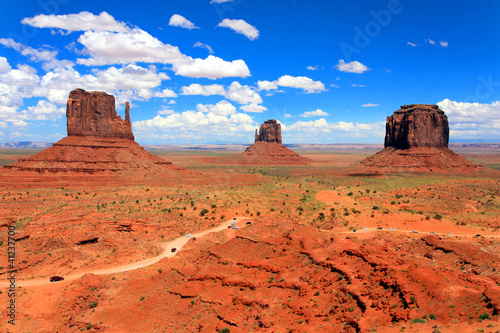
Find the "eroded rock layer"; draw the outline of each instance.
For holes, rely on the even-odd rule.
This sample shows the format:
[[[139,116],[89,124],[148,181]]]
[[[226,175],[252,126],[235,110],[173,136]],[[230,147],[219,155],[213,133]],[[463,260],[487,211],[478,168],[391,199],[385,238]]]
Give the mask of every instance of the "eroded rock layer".
[[[275,119],[271,119],[264,122],[260,127],[259,133],[256,130],[255,142],[269,142],[282,143],[281,129],[281,125]]]
[[[82,89],[76,89],[71,91],[68,99],[66,112],[67,120],[67,128],[68,136],[94,136],[104,138],[126,138],[134,141],[129,113],[130,107],[126,102],[125,121],[116,113],[114,96],[101,92],[87,92]]]
[[[387,117],[386,126],[385,147],[393,147],[397,149],[406,149],[416,147],[441,147],[448,148],[449,134],[449,129],[447,117],[441,109],[436,105],[416,104],[404,105],[391,116]]]
[[[414,104],[410,105],[404,105],[391,116],[387,117],[386,125],[385,148],[381,151],[361,161],[361,165],[369,167],[370,171],[375,172],[379,170],[385,172],[444,171],[452,169],[456,171],[472,171],[470,170],[481,168],[457,154],[448,148],[449,134],[449,127],[447,117],[437,105]]]
[[[81,89],[76,89],[70,93],[67,106],[67,124],[68,136],[57,142],[50,147],[34,155],[21,159],[10,165],[4,167],[4,171],[22,173],[28,172],[42,174],[56,175],[71,174],[71,178],[77,175],[102,174],[118,176],[130,180],[157,177],[176,177],[173,173],[186,170],[174,167],[170,162],[148,152],[135,141],[132,133],[129,112],[130,107],[127,102],[125,120],[116,114],[114,97],[102,92],[87,92]]]

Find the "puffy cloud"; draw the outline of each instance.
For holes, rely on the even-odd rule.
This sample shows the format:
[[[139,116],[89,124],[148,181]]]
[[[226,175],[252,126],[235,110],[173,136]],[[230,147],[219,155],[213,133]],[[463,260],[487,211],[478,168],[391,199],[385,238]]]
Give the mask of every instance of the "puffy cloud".
[[[85,47],[81,53],[89,57],[76,59],[77,64],[89,66],[96,66],[120,64],[133,64],[138,62],[167,64],[172,65],[172,70],[178,75],[195,78],[205,78],[214,79],[230,77],[246,77],[251,75],[246,63],[242,60],[226,61],[218,57],[210,56],[205,59],[194,59],[181,53],[178,47],[163,43],[158,39],[140,28],[129,28],[122,22],[118,22],[110,15],[104,12],[97,16],[87,12],[82,12],[78,14],[64,15],[41,15],[23,20],[26,24],[40,27],[57,28],[72,31],[85,31],[77,40]],[[19,49],[24,53],[37,59],[47,61],[53,59],[58,52],[45,50],[39,51],[30,48],[24,47],[10,39],[0,39],[0,43]],[[172,15],[171,23],[180,24],[184,27],[190,26],[187,20],[182,20],[180,15]]]
[[[411,47],[416,47],[420,45],[414,44],[416,43],[410,42],[408,40],[407,45],[413,46]]]
[[[317,66],[307,66],[306,69],[315,71],[318,70],[319,67]]]
[[[436,104],[447,114],[450,124],[450,136],[458,138],[482,138],[486,137],[495,138],[500,138],[500,101],[492,102],[491,104],[471,103],[457,102],[446,99]]]
[[[35,121],[54,120],[63,117],[65,114],[65,108],[59,108],[54,104],[41,99],[36,106],[30,106],[25,110],[17,111],[17,107],[9,107],[0,105],[0,119],[2,122],[9,123],[15,128],[20,129],[25,129],[29,125],[28,121]]]
[[[219,95],[224,96],[226,92],[224,86],[218,84],[208,85],[192,84],[188,86],[184,86],[180,89],[182,90],[182,95],[203,95],[201,96]]]
[[[218,27],[224,27],[229,28],[236,32],[237,33],[245,35],[248,38],[253,41],[259,37],[259,30],[245,21],[241,19],[228,19],[226,18],[221,21],[218,25]]]
[[[154,97],[164,98],[171,97],[178,97],[178,95],[173,91],[167,88],[160,92],[156,92],[154,95]],[[175,104],[175,101],[174,102]]]
[[[307,77],[301,76],[295,77],[288,75],[284,75],[274,82],[279,86],[286,87],[299,88],[305,90],[306,93],[316,93],[320,92],[325,91],[325,87],[323,83],[319,81],[314,81]]]
[[[247,142],[252,139],[256,123],[251,117],[246,114],[238,113],[223,115],[214,113],[209,109],[216,110],[217,106],[209,106],[208,112],[190,111],[168,115],[164,117],[158,115],[151,119],[133,122],[134,134],[137,138],[156,138],[171,139],[179,143],[179,138],[184,141],[198,141],[205,142],[208,140],[233,142],[242,141]],[[204,105],[199,107],[204,110]]]
[[[261,105],[259,105],[256,103],[249,103],[251,104],[241,106],[240,109],[241,109],[246,112],[261,113],[268,110],[267,108]]]
[[[155,88],[161,87],[162,81],[170,79],[165,73],[157,72],[154,66],[147,68],[135,65],[130,65],[119,68],[113,66],[103,70],[93,70],[93,74],[82,75],[73,68],[60,68],[47,72],[40,80],[40,84],[34,86],[33,96],[45,97],[50,101],[54,103],[64,105],[71,89],[75,87],[79,87],[86,90],[95,90],[104,91],[115,95],[117,99],[117,103],[122,103],[127,100],[140,99],[148,99],[156,95],[156,97],[175,97],[173,92],[167,89],[160,92],[155,92]]]
[[[8,72],[12,69],[6,58],[0,56],[0,74],[6,73]]]
[[[342,59],[340,59],[338,64],[334,67],[340,71],[344,72],[353,73],[357,73],[359,74],[364,72],[370,70],[368,67],[361,63],[357,61],[354,61],[347,63]]]
[[[285,127],[287,132],[324,133],[335,133],[335,135],[346,135],[346,137],[352,136],[357,137],[368,137],[372,136],[381,137],[385,135],[385,122],[369,123],[370,124],[347,122],[342,121],[334,123],[329,123],[323,118],[312,121],[298,121]]]
[[[259,91],[264,90],[273,90],[278,89],[278,85],[274,82],[268,81],[267,80],[261,81],[260,80],[257,82]]]
[[[242,86],[238,81],[234,81],[227,89],[225,97],[233,101],[235,101],[241,104],[255,103],[259,104],[263,102],[261,96],[250,87],[246,85]]]
[[[12,38],[0,38],[0,44],[10,48],[14,49],[22,54],[26,56],[30,56],[30,60],[35,61],[49,61],[55,59],[56,55],[57,55],[57,51],[42,50],[37,50],[30,47],[14,41]]]
[[[234,114],[236,114],[236,108],[229,102],[224,100],[214,105],[210,104],[205,105],[201,104],[197,104],[197,109],[199,112],[210,113],[221,116],[226,116]]]
[[[189,86],[185,86],[181,88],[183,95],[201,95],[205,96],[214,95],[219,95],[223,96],[228,99],[236,102],[240,104],[256,103],[259,104],[263,102],[261,96],[250,87],[246,85],[242,86],[239,82],[235,81],[228,87],[227,86],[227,90],[221,85],[216,84],[212,85],[208,85],[192,84]]]
[[[78,38],[78,42],[85,46],[90,58],[78,58],[76,63],[90,66],[94,66],[112,64],[126,64],[138,62],[154,63],[175,64],[190,63],[191,59],[180,52],[178,47],[163,43],[143,30],[138,28],[125,32],[94,31],[90,30],[86,32]]]
[[[194,47],[204,48],[208,50],[210,54],[213,54],[214,52],[212,48],[208,45],[200,42],[196,42],[193,46]]]
[[[159,115],[168,115],[175,114],[176,112],[170,109],[163,109],[159,111],[156,113]]]
[[[446,41],[442,40],[438,43],[440,43],[440,46],[444,47],[448,47],[449,45],[450,44]]]
[[[368,104],[363,104],[362,107],[374,107],[379,106],[379,104],[367,103]]]
[[[309,111],[302,113],[304,114],[299,115],[299,117],[305,117],[322,116],[329,116],[329,114],[328,113],[321,110],[322,109],[318,109],[315,111]]]
[[[230,77],[239,77],[244,78],[250,76],[250,72],[246,64],[243,60],[236,60],[229,62],[217,57],[211,55],[204,59],[195,59],[188,62],[184,62],[180,64],[174,64],[173,66],[176,75],[180,75],[193,78],[205,78],[214,79]]]
[[[427,42],[432,45],[435,45],[436,43],[434,40],[430,39],[426,39],[426,43]]]
[[[184,17],[178,14],[173,14],[175,15],[172,15],[169,21],[169,25],[172,26],[179,27],[191,30],[192,29],[199,29],[199,27],[195,26],[194,23],[188,20]]]
[[[112,16],[106,12],[102,12],[98,15],[95,15],[89,12],[84,11],[77,14],[61,15],[47,15],[41,14],[31,18],[24,18],[21,23],[40,28],[55,28],[68,31],[68,32],[77,31],[88,31],[86,30],[101,31],[124,32],[130,30],[125,23],[116,21],[113,16]]]

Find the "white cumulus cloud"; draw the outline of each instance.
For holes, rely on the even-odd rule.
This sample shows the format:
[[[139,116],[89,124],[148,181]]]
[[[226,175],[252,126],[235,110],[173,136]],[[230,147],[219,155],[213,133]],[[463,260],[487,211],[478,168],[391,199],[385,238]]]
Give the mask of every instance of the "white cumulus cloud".
[[[55,28],[68,31],[68,32],[77,31],[86,31],[88,30],[99,31],[126,32],[130,30],[125,23],[116,21],[113,16],[112,16],[106,12],[101,12],[98,16],[86,11],[84,11],[77,14],[61,15],[49,15],[41,14],[31,18],[24,18],[20,23],[40,28]]]
[[[239,77],[244,78],[250,76],[250,72],[246,64],[243,60],[236,60],[229,62],[217,57],[211,55],[204,59],[195,59],[189,62],[180,64],[175,64],[173,65],[176,75],[179,75],[194,78],[203,78],[214,79],[230,77]]]
[[[228,99],[236,102],[240,104],[245,104],[254,103],[259,104],[263,102],[263,101],[260,95],[250,87],[246,85],[241,85],[239,82],[235,81],[226,89],[224,86],[218,84],[210,85],[191,84],[190,86],[185,86],[181,88],[182,95],[201,95],[205,96],[214,95],[219,95],[223,96]]]
[[[455,138],[482,138],[486,137],[491,138],[500,138],[500,101],[496,101],[491,103],[470,103],[453,101],[446,99],[436,104],[447,114],[450,125],[450,137]]]
[[[12,38],[0,38],[0,44],[6,47],[10,47],[10,48],[14,49],[23,55],[30,56],[30,60],[35,61],[49,61],[55,59],[56,55],[57,55],[57,51],[45,50],[38,50],[14,41]]]
[[[229,28],[236,32],[237,33],[245,35],[248,38],[253,41],[259,37],[259,30],[245,21],[241,19],[228,19],[226,18],[221,21],[218,25],[218,27],[224,27]]]
[[[343,59],[340,59],[338,64],[334,67],[340,71],[350,73],[357,73],[359,74],[364,72],[370,70],[368,67],[361,63],[357,61],[354,61],[346,63]]]
[[[169,21],[169,25],[172,26],[179,27],[191,30],[192,29],[199,29],[199,27],[195,26],[193,22],[190,21],[184,17],[178,14],[173,14],[170,19]]]
[[[315,81],[307,77],[301,76],[296,77],[288,75],[285,75],[280,77],[277,81],[275,81],[276,85],[284,87],[289,87],[303,89],[307,93],[316,93],[320,92],[325,91],[325,87],[323,83],[319,81]]]
[[[268,110],[267,108],[263,106],[256,103],[249,103],[251,104],[244,105],[239,108],[246,112],[261,113]]]
[[[225,100],[222,101],[214,105],[210,104],[202,105],[204,104],[199,104],[197,105],[197,109],[199,112],[210,113],[221,116],[226,116],[236,114],[236,108],[229,102]]]
[[[323,116],[329,116],[329,114],[320,109],[318,109],[314,111],[309,111],[302,113],[304,114],[299,115],[299,117],[306,117]]]

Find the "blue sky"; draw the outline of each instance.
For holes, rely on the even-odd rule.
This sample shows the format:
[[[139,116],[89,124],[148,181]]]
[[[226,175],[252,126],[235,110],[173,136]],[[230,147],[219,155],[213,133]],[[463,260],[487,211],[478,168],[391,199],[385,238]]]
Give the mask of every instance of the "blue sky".
[[[66,135],[65,105],[69,92],[76,88],[105,91],[116,96],[118,113],[123,115],[125,101],[131,101],[131,115],[136,141],[145,144],[251,143],[255,129],[265,120],[274,118],[282,122],[284,143],[327,143],[350,142],[382,143],[385,130],[385,119],[402,105],[417,103],[438,104],[449,116],[452,140],[500,140],[500,26],[498,1],[482,1],[480,5],[467,1],[388,0],[384,1],[228,0],[132,1],[20,0],[1,3],[0,50],[0,141],[56,141]]]

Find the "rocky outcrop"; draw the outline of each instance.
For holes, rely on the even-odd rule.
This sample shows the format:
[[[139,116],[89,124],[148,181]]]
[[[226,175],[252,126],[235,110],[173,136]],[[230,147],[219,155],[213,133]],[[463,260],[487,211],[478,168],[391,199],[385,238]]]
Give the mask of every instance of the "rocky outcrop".
[[[255,135],[255,143],[246,149],[237,160],[232,161],[232,163],[245,164],[268,165],[294,165],[298,164],[300,165],[309,164],[309,160],[296,153],[282,144],[281,125],[275,119],[271,119],[264,122],[260,127],[259,131],[256,130]]]
[[[436,105],[413,104],[404,105],[391,116],[387,117],[386,125],[385,148],[381,151],[361,161],[361,165],[368,167],[370,172],[409,172],[447,171],[451,170],[467,172],[480,167],[448,149],[449,133],[449,127],[447,117],[444,112]]]
[[[385,147],[393,147],[397,149],[408,149],[414,147],[441,147],[448,148],[449,134],[449,130],[447,117],[441,109],[436,105],[416,104],[404,105],[391,116],[387,117],[386,126]]]
[[[102,92],[87,92],[81,89],[76,89],[70,93],[67,105],[67,124],[68,136],[55,143],[50,147],[34,155],[19,160],[13,164],[3,167],[9,171],[50,175],[65,175],[70,176],[81,175],[87,178],[89,174],[104,175],[111,175],[127,179],[127,181],[158,177],[181,177],[176,173],[187,170],[175,167],[169,162],[158,156],[151,154],[135,142],[131,127],[130,114],[130,104],[126,102],[125,120],[116,114],[114,97]]]
[[[260,127],[260,131],[255,133],[255,142],[271,142],[282,143],[281,130],[281,125],[275,119],[271,119],[264,122]]]
[[[67,128],[68,136],[95,136],[103,138],[124,138],[134,140],[129,113],[130,111],[130,104],[126,102],[125,121],[116,113],[114,96],[101,92],[88,92],[82,89],[76,89],[71,91],[67,103],[67,108],[66,112],[67,120]]]

